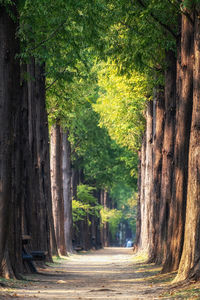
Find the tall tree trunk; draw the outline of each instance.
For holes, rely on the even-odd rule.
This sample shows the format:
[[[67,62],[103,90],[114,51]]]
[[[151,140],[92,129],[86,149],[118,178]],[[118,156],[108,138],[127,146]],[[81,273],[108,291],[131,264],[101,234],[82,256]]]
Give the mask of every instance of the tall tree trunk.
[[[183,251],[176,279],[176,281],[180,280],[184,280],[188,278],[196,279],[200,279],[200,247],[199,243],[200,239],[200,8],[197,6],[195,13],[195,22],[194,45],[194,62],[193,85],[193,103],[192,122],[191,129],[189,153],[188,176],[187,204],[186,213],[185,234]]]
[[[137,222],[136,233],[136,243],[135,250],[136,252],[139,248],[140,249],[142,237],[141,234],[142,231],[143,233],[142,226],[143,223],[142,219],[145,202],[144,194],[145,192],[145,178],[146,160],[146,133],[143,138],[140,157],[141,162],[140,173],[140,179],[139,183],[140,188],[138,204]]]
[[[150,213],[151,207],[151,194],[152,172],[152,141],[153,119],[153,103],[154,102],[150,101],[147,103],[146,122],[146,132],[145,163],[145,167],[143,187],[143,195],[141,198],[141,223],[140,244],[140,250],[143,250],[149,252],[149,248],[150,234],[149,230],[150,222],[152,222],[152,214]]]
[[[28,122],[29,144],[29,149],[30,157],[26,157],[27,162],[27,166],[29,165],[28,173],[30,185],[29,197],[28,198],[28,203],[25,202],[24,216],[26,216],[25,224],[28,227],[23,230],[31,235],[31,248],[34,250],[41,250],[48,253],[47,259],[51,261],[51,254],[50,233],[53,229],[51,224],[53,223],[51,208],[50,162],[49,155],[49,149],[48,126],[45,102],[45,88],[44,65],[40,65],[36,63],[34,58],[31,58],[30,62],[27,67],[28,75]]]
[[[175,128],[176,104],[176,59],[175,54],[171,51],[167,51],[166,56],[167,68],[165,72],[165,112],[164,135],[162,153],[162,163],[161,184],[159,210],[159,225],[157,233],[158,235],[157,239],[158,239],[156,255],[155,259],[156,263],[161,263],[163,259],[164,253],[167,254],[164,249],[164,246],[167,242],[167,234],[169,215],[169,208],[171,200],[172,194],[172,189],[174,169],[174,150]]]
[[[152,198],[151,205],[152,217],[152,221],[150,224],[151,237],[150,239],[149,262],[155,262],[158,247],[159,217],[160,200],[161,192],[161,186],[162,164],[162,148],[163,144],[164,122],[164,115],[165,101],[163,91],[162,91],[157,92],[154,100],[155,104],[155,113],[154,117],[155,123],[155,127],[153,137],[153,169],[152,188],[152,192],[151,196]]]
[[[136,227],[136,234],[134,242],[134,252],[137,252],[139,244],[141,229],[141,204],[142,186],[142,152],[143,154],[144,150],[142,150],[144,146],[144,138],[143,140],[141,149],[138,154],[139,161],[138,162],[138,179],[137,183],[138,191],[137,208],[137,212]]]
[[[20,81],[20,67],[18,63],[18,67],[16,64],[15,72],[16,80],[14,89],[17,91],[18,88],[18,94],[16,94],[15,100],[12,105],[13,119],[13,133],[14,133],[12,153],[12,197],[10,213],[10,228],[9,233],[8,252],[10,264],[13,273],[16,278],[21,279],[21,275],[23,271],[22,252],[22,202],[23,192],[22,188],[23,162],[23,153],[22,126],[23,128],[22,119],[22,106],[21,89],[17,85]]]
[[[181,36],[181,64],[180,73],[177,74],[180,78],[181,87],[178,87],[179,94],[176,105],[176,128],[175,151],[175,159],[174,164],[175,170],[173,183],[172,200],[170,204],[169,217],[169,227],[168,238],[169,244],[166,248],[166,252],[168,252],[168,258],[163,268],[163,272],[175,270],[178,268],[182,252],[184,237],[185,214],[186,206],[188,172],[188,161],[189,145],[193,96],[193,56],[194,52],[193,47],[194,26],[186,15],[182,15]]]
[[[51,254],[51,250],[50,235],[53,237],[55,233],[54,232],[53,222],[52,205],[51,189],[50,170],[50,164],[49,141],[49,135],[47,114],[46,107],[45,81],[45,65],[43,64],[36,63],[35,67],[36,99],[36,124],[37,146],[37,160],[39,176],[39,188],[41,201],[39,204],[39,214],[41,227],[40,228],[41,239],[40,242],[40,248],[48,253],[48,260],[52,260]],[[57,245],[53,245],[54,251]]]
[[[11,203],[12,195],[13,197],[12,188],[15,187],[16,181],[12,187],[12,151],[17,144],[17,148],[20,142],[15,139],[13,125],[17,125],[19,114],[17,111],[16,117],[13,109],[17,109],[16,105],[18,105],[20,84],[19,69],[19,62],[15,57],[19,49],[19,44],[16,38],[17,22],[13,21],[10,15],[9,10],[17,17],[16,9],[17,1],[13,1],[13,6],[5,5],[0,5],[0,41],[1,39],[0,48],[0,272],[2,272],[2,262],[5,252],[6,244],[8,240],[9,224],[9,217],[12,207],[12,203],[18,210],[20,207],[20,199],[18,191],[16,197]],[[16,245],[16,256],[18,257],[20,249],[19,241],[15,240],[13,243],[13,249]],[[20,176],[17,168],[15,170],[15,175]],[[16,152],[16,158],[18,159],[19,152]],[[16,219],[12,217],[11,222],[14,222]],[[19,228],[18,235],[21,233]],[[15,268],[15,263],[13,263],[13,267]],[[21,259],[19,259],[20,264]]]
[[[72,233],[73,229],[72,214],[72,201],[71,180],[72,175],[71,160],[71,146],[69,140],[69,133],[67,130],[62,133],[63,153],[63,187],[64,207],[64,222],[65,234],[66,248],[67,252],[71,253],[73,251],[72,242]]]
[[[53,125],[51,129],[51,185],[52,191],[53,211],[55,231],[58,249],[61,255],[66,255],[65,237],[64,230],[64,210],[63,189],[63,185],[62,162],[62,138],[60,125],[58,124]]]

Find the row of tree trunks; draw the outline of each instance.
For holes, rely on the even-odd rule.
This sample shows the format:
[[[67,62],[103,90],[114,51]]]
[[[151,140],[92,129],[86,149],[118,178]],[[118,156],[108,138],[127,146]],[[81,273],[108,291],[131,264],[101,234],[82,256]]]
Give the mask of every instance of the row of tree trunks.
[[[45,89],[44,66],[36,63],[34,59],[31,60],[28,66],[21,64],[16,57],[19,52],[19,42],[16,36],[18,26],[17,1],[13,1],[15,5],[0,6],[0,37],[1,41],[0,48],[0,120],[1,124],[0,139],[0,224],[0,272],[4,275],[6,270],[9,276],[14,276],[20,278],[19,274],[23,272],[24,268],[22,260],[22,234],[29,234],[31,237],[31,244],[32,250],[42,250],[48,253],[47,259],[51,260],[50,232],[53,237],[52,217],[51,208],[50,174],[49,161],[49,148],[47,115],[45,105]]]
[[[48,126],[46,109],[45,104],[45,89],[44,66],[36,63],[33,57],[27,67],[28,78],[28,100],[27,104],[28,110],[28,155],[24,158],[25,162],[29,168],[26,175],[31,177],[28,180],[29,185],[28,186],[27,197],[24,203],[24,224],[23,233],[31,235],[31,248],[34,250],[40,250],[48,252],[47,259],[51,261],[51,248],[50,237],[53,233],[53,229],[50,224],[52,223],[51,202],[50,164],[49,157],[49,149]],[[26,139],[25,134],[23,139]]]
[[[187,90],[190,97],[187,99],[190,104],[192,98],[191,91],[192,87],[189,80],[193,81],[193,102],[192,121],[190,137],[189,156],[188,173],[187,196],[186,218],[185,227],[185,233],[183,251],[176,280],[176,281],[188,279],[200,279],[200,248],[199,244],[200,236],[200,207],[199,203],[200,199],[199,197],[200,185],[200,130],[200,80],[199,82],[200,74],[200,9],[198,6],[195,11],[194,20],[194,58],[192,55],[191,49],[188,44],[187,50],[187,54],[190,54],[190,60],[184,62],[189,64],[188,68],[189,68],[187,76],[188,80]],[[193,35],[193,30],[191,22],[190,24],[184,17],[184,26],[187,26],[187,33]],[[193,66],[193,80],[191,80],[192,72],[192,64]]]
[[[10,275],[18,277],[18,275],[22,270],[21,245],[20,241],[21,235],[21,191],[21,170],[17,167],[21,165],[21,148],[20,127],[21,115],[20,102],[21,98],[20,81],[20,67],[19,60],[15,58],[19,51],[19,42],[16,37],[16,33],[18,25],[18,19],[16,7],[18,1],[13,1],[15,5],[5,7],[2,3],[0,6],[0,86],[0,168],[0,274],[9,277]],[[11,13],[16,18],[15,22],[11,17]]]
[[[56,239],[59,251],[61,255],[65,255],[73,252],[73,246],[72,241],[77,238],[73,234],[72,206],[72,198],[77,199],[77,186],[80,181],[80,172],[76,172],[72,167],[71,156],[71,147],[69,139],[69,131],[66,129],[62,129],[58,120],[51,128],[51,181],[53,204],[53,211]],[[84,235],[87,230],[87,220],[83,223],[81,222],[79,227],[82,233],[81,237],[83,238]],[[83,246],[87,248],[89,247]]]
[[[164,109],[165,113],[164,129],[163,134],[162,159],[161,179],[160,186],[161,187],[160,194],[159,218],[158,241],[157,250],[155,260],[156,263],[162,263],[168,254],[166,245],[167,245],[168,220],[169,216],[170,203],[172,195],[173,176],[174,170],[174,151],[175,129],[176,105],[176,60],[175,55],[171,50],[166,53],[167,68],[165,72],[165,105]]]
[[[192,110],[192,100],[193,78],[193,26],[189,19],[184,14],[182,17],[181,34],[181,64],[179,69],[178,67],[177,77],[178,75],[177,83],[178,95],[176,103],[176,132],[174,154],[174,172],[172,192],[170,207],[168,236],[167,237],[168,243],[166,250],[168,253],[168,258],[165,253],[166,258],[163,270],[164,272],[176,270],[178,268],[182,252],[183,244],[185,220],[185,216],[187,193],[188,169],[188,161],[189,145]]]
[[[199,278],[200,274],[199,269],[200,265],[199,228],[200,221],[199,216],[200,215],[198,198],[199,188],[199,120],[199,113],[200,85],[199,81],[200,71],[200,37],[199,6],[196,4],[196,9],[181,15],[181,20],[180,25],[181,31],[180,39],[177,37],[177,58],[172,51],[167,51],[166,56],[167,68],[165,72],[165,85],[164,110],[159,110],[153,115],[155,126],[155,136],[153,139],[153,164],[148,174],[148,167],[151,161],[151,154],[149,150],[149,133],[152,129],[152,125],[147,116],[147,128],[145,138],[141,151],[140,184],[139,201],[140,214],[141,220],[138,220],[140,237],[139,249],[144,250],[150,249],[149,256],[149,261],[163,264],[163,272],[178,270],[177,281],[189,278]],[[150,194],[150,202],[149,199],[149,184],[151,187]],[[164,131],[160,130],[164,125]],[[150,235],[147,234],[150,227]],[[162,100],[159,105],[162,106]],[[162,131],[164,134],[162,138]],[[148,210],[150,214],[146,213]]]

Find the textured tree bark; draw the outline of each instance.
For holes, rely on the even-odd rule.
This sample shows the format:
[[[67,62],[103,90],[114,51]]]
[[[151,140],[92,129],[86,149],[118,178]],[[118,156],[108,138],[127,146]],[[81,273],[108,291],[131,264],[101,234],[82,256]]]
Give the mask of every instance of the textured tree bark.
[[[169,223],[168,240],[170,244],[166,248],[166,252],[168,252],[168,258],[163,268],[163,272],[177,270],[181,258],[184,236],[185,215],[186,205],[187,187],[188,173],[188,161],[189,145],[191,121],[193,96],[193,43],[194,29],[192,24],[187,16],[182,15],[181,36],[181,64],[180,71],[177,75],[180,79],[181,87],[178,87],[179,94],[176,105],[176,131],[174,163],[175,170],[173,183],[172,200],[170,204],[169,217]],[[166,257],[165,252],[163,257]]]
[[[100,229],[101,243],[103,247],[106,246],[106,248],[109,244],[108,237],[108,224],[107,222],[103,224],[102,225]],[[107,206],[107,192],[105,190],[101,190],[100,195],[100,203],[105,209]]]
[[[28,77],[28,137],[29,151],[30,157],[26,156],[25,158],[28,169],[27,170],[27,174],[30,178],[28,180],[30,190],[27,192],[29,200],[24,202],[24,223],[27,227],[22,230],[31,235],[31,248],[34,250],[41,250],[48,253],[47,260],[52,261],[51,253],[50,232],[54,232],[51,224],[53,223],[51,204],[50,164],[49,151],[48,123],[45,102],[45,88],[44,65],[38,65],[33,57],[27,67]]]
[[[143,151],[144,145],[144,137],[143,140],[142,144],[141,149],[138,154],[139,161],[138,164],[138,179],[137,183],[138,191],[137,208],[137,212],[136,227],[136,235],[134,243],[134,249],[133,247],[134,252],[137,252],[138,250],[140,238],[141,228],[141,204],[142,186],[142,181],[143,183],[142,176],[142,153],[144,153],[144,149]]]
[[[140,173],[140,180],[139,182],[140,186],[140,190],[138,204],[137,220],[136,235],[136,242],[135,251],[139,250],[140,248],[142,236],[141,237],[142,227],[142,219],[145,202],[144,194],[145,192],[145,178],[146,160],[146,135],[144,135],[142,144],[140,158],[141,162]]]
[[[13,193],[12,188],[16,188],[16,183],[19,179],[20,175],[16,165],[14,171],[12,168],[12,160],[14,160],[14,155],[12,158],[12,152],[19,143],[19,134],[15,135],[16,131],[14,133],[14,126],[17,125],[16,129],[19,129],[18,125],[20,108],[17,108],[20,98],[20,80],[19,61],[15,57],[19,50],[19,44],[16,38],[17,22],[13,21],[8,11],[9,8],[17,18],[16,6],[18,1],[13,1],[15,5],[6,8],[4,5],[0,5],[0,41],[1,39],[0,48],[0,274],[2,270],[2,263],[5,252],[6,243],[8,242],[8,236],[12,235],[13,240],[11,253],[14,253],[15,258],[19,256],[20,246],[20,242],[18,239],[21,230],[17,231],[16,240],[13,236],[11,230],[18,218],[12,215],[10,219],[11,209],[15,207],[19,213],[20,205],[20,193],[18,188],[16,196]],[[14,270],[16,274],[17,272],[16,268],[21,266],[21,258],[19,258],[19,264],[18,264],[12,260],[12,266]],[[19,148],[15,156],[19,163]],[[12,176],[18,176],[13,183],[12,182]],[[9,228],[10,221],[12,227]],[[7,255],[6,260],[10,259]],[[13,110],[18,109],[17,112]],[[16,255],[14,252],[16,249]]]
[[[152,184],[151,203],[152,221],[150,224],[150,228],[151,236],[150,234],[149,262],[155,262],[158,247],[159,217],[160,202],[161,190],[161,186],[162,164],[162,148],[163,144],[164,126],[164,116],[165,100],[163,91],[162,90],[158,92],[157,91],[154,99],[155,105],[155,113],[154,118],[155,122],[155,126],[153,134],[153,167],[152,169],[153,173]]]
[[[161,188],[160,192],[159,215],[159,225],[157,233],[158,234],[157,239],[157,248],[155,260],[156,263],[161,263],[164,257],[164,253],[167,254],[164,249],[165,245],[167,242],[167,235],[169,212],[169,208],[172,195],[172,190],[174,163],[174,150],[175,128],[176,104],[176,59],[175,54],[171,51],[167,51],[166,56],[167,68],[165,72],[165,114],[164,133],[162,153],[162,167],[160,188]]]
[[[50,163],[49,142],[49,138],[48,121],[46,107],[45,81],[45,64],[39,65],[37,62],[35,66],[36,100],[36,124],[37,146],[37,161],[39,177],[39,188],[41,201],[39,204],[39,210],[38,212],[40,220],[40,231],[41,237],[40,244],[40,248],[48,253],[47,259],[50,261],[52,260],[51,253],[52,252],[50,240],[50,234],[53,238],[54,234],[52,207],[51,187],[50,172]],[[56,245],[53,245],[54,250],[55,252]]]
[[[64,210],[63,189],[63,185],[62,162],[62,138],[60,125],[58,124],[53,125],[51,129],[51,186],[52,192],[53,210],[54,222],[55,232],[57,244],[58,249],[61,255],[66,255],[66,247],[64,229]]]
[[[151,203],[151,195],[152,173],[153,164],[152,155],[152,141],[153,119],[153,103],[154,102],[150,101],[147,103],[146,124],[146,144],[145,151],[146,149],[145,158],[145,170],[143,188],[143,195],[141,198],[141,223],[140,246],[140,250],[143,250],[149,253],[150,231],[150,223],[152,222]]]
[[[14,90],[17,91],[18,89],[18,95],[16,92],[15,102],[14,100],[12,104],[13,120],[13,134],[12,161],[12,196],[10,212],[10,225],[8,247],[8,255],[10,267],[15,277],[16,278],[21,279],[21,275],[23,271],[22,252],[22,242],[21,244],[22,237],[22,198],[23,192],[22,188],[23,162],[23,151],[22,128],[23,127],[22,120],[22,95],[20,86],[18,85],[20,82],[20,64],[16,65],[15,70],[15,74],[16,78]],[[18,54],[19,52],[19,46],[18,48]]]
[[[187,203],[186,213],[185,234],[184,242],[183,251],[176,279],[176,281],[188,279],[195,279],[195,280],[200,278],[200,247],[199,243],[200,237],[200,167],[200,79],[199,81],[200,75],[200,7],[197,7],[195,12],[194,53],[194,62],[193,85],[193,103],[192,122],[191,129],[189,153],[188,176]]]
[[[63,187],[64,207],[64,222],[65,234],[66,248],[67,252],[72,253],[73,249],[72,244],[72,233],[73,229],[72,212],[72,201],[71,180],[72,175],[71,160],[71,147],[70,143],[68,139],[70,133],[66,130],[67,131],[63,131],[62,135],[63,149]]]

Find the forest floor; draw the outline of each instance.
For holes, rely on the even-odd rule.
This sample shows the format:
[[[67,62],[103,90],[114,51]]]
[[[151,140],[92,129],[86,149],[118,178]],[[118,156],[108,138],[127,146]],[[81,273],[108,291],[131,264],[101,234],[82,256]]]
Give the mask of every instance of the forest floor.
[[[123,300],[146,299],[200,299],[200,285],[195,285],[193,289],[191,285],[188,293],[188,287],[179,289],[170,288],[170,283],[176,274],[168,274],[162,275],[159,268],[151,264],[145,264],[144,257],[137,255],[133,255],[132,249],[126,248],[106,248],[101,250],[85,252],[74,254],[64,259],[58,259],[55,264],[50,264],[46,269],[39,269],[39,274],[26,275],[25,280],[16,281],[12,280],[4,282],[5,286],[0,289],[0,299],[19,299],[17,300],[46,299],[51,300],[55,299],[78,300],[119,299]]]

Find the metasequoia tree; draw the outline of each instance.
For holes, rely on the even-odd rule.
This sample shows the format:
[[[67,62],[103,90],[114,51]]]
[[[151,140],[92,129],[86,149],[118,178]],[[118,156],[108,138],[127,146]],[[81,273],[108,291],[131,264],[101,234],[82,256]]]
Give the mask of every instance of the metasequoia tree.
[[[0,37],[1,41],[0,50],[1,54],[0,57],[0,103],[0,120],[1,124],[0,137],[0,141],[1,145],[0,150],[0,229],[0,269],[2,274],[4,265],[3,260],[7,243],[7,247],[12,246],[11,252],[14,256],[12,259],[11,263],[14,267],[20,266],[21,258],[19,254],[21,249],[18,239],[20,234],[20,228],[18,232],[11,232],[18,222],[19,228],[21,220],[10,212],[15,208],[20,217],[20,187],[18,187],[20,180],[20,173],[17,164],[20,163],[20,136],[19,132],[20,110],[20,83],[20,75],[19,60],[15,58],[19,51],[19,41],[16,37],[17,28],[18,24],[17,19],[17,1],[13,1],[13,5],[0,3]],[[6,257],[6,263],[10,263],[9,254]],[[20,262],[15,261],[18,257]],[[9,237],[11,240],[11,244],[9,244]],[[16,268],[13,272],[17,272]]]
[[[153,125],[152,146],[152,150],[153,154],[152,161],[152,178],[153,186],[151,186],[151,207],[150,212],[152,215],[152,220],[149,226],[150,235],[149,256],[149,262],[155,261],[156,256],[159,245],[158,239],[159,225],[160,202],[161,192],[162,168],[162,156],[163,144],[165,121],[165,99],[164,95],[162,88],[156,92],[154,97],[153,112]]]
[[[145,142],[146,140],[145,147],[145,168],[143,176],[144,176],[143,192],[143,196],[140,200],[141,218],[141,226],[140,239],[139,246],[141,250],[149,251],[150,243],[150,234],[151,236],[150,227],[150,222],[152,222],[151,217],[152,217],[151,210],[151,188],[152,178],[153,172],[152,174],[153,158],[152,152],[153,132],[153,103],[154,102],[150,101],[147,103],[146,120],[146,131]]]
[[[168,238],[168,245],[165,251],[166,251],[165,258],[167,254],[169,258],[165,261],[164,270],[168,271],[171,270],[177,270],[182,252],[184,236],[185,218],[185,214],[187,195],[188,169],[188,159],[190,135],[190,131],[192,112],[193,94],[193,57],[194,53],[193,48],[193,44],[194,28],[189,16],[182,14],[181,31],[180,57],[181,61],[180,67],[177,72],[177,75],[180,79],[177,86],[176,119],[176,130],[174,154],[174,172],[171,202],[169,208]]]
[[[51,184],[53,204],[53,210],[54,224],[57,244],[59,251],[61,255],[66,255],[65,235],[64,228],[64,211],[63,188],[63,183],[62,160],[62,134],[60,125],[59,121],[54,125],[52,125],[51,130]]]
[[[158,263],[162,263],[162,262],[168,253],[165,245],[167,245],[167,235],[168,221],[170,205],[172,194],[173,175],[174,169],[174,154],[175,132],[176,101],[176,59],[175,54],[172,50],[166,53],[167,68],[165,71],[165,90],[164,92],[165,104],[164,108],[165,118],[163,133],[164,135],[163,139],[162,154],[162,167],[161,171],[160,194],[159,213],[159,217],[157,231],[157,246],[155,254],[155,262]]]
[[[200,23],[199,19],[200,13],[199,5],[197,4],[194,11],[194,57],[192,57],[192,61],[189,65],[190,74],[192,74],[191,65],[193,62],[193,79],[188,74],[188,79],[193,82],[193,101],[192,120],[190,138],[188,171],[187,194],[186,219],[185,226],[185,233],[183,251],[176,279],[176,281],[188,279],[199,279],[200,250],[199,245],[199,221],[200,217],[199,204],[199,127],[199,121],[200,105],[199,107],[200,91],[199,75],[200,69]],[[190,21],[183,16],[183,22],[187,24]],[[186,37],[191,31],[191,40],[193,36],[193,31],[188,29]],[[190,99],[187,100],[191,102],[192,95],[190,94]],[[190,93],[192,86],[185,85],[190,88]],[[192,24],[191,23],[187,25],[191,28]]]
[[[69,131],[65,128],[62,132],[62,141],[63,145],[62,150],[62,158],[63,180],[63,187],[64,209],[64,230],[65,234],[66,250],[69,253],[73,251],[72,244],[73,223],[72,216],[72,189],[71,185],[72,177],[72,173],[71,152],[71,145],[69,139]]]

